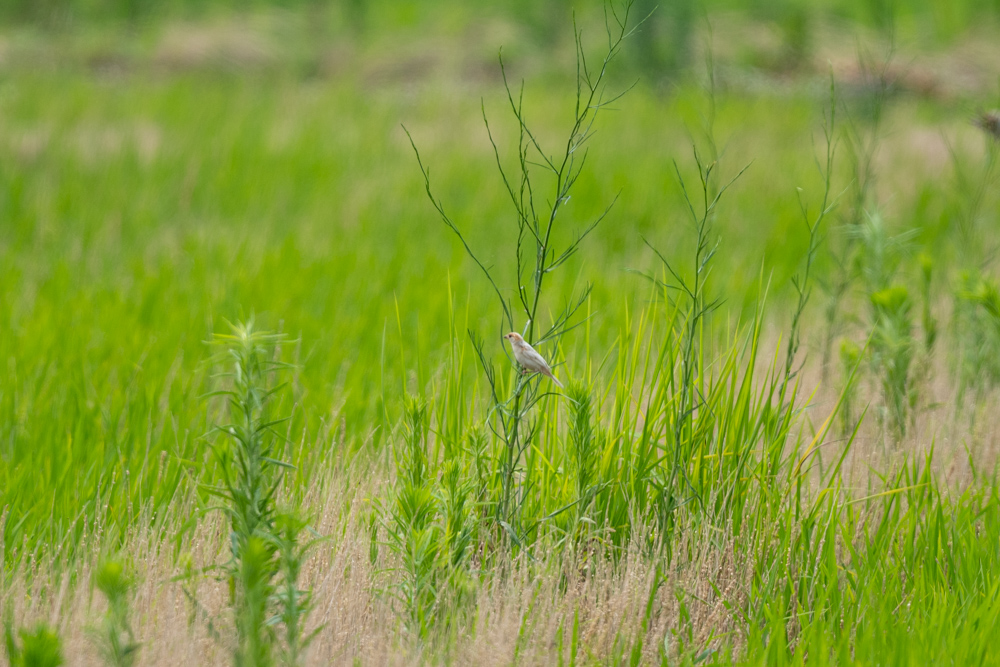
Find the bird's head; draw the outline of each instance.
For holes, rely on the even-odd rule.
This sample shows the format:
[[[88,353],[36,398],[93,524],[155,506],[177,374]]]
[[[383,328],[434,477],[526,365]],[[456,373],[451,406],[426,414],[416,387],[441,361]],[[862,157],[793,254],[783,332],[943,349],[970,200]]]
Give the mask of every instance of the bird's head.
[[[512,344],[524,341],[521,335],[515,332],[511,332],[503,336],[503,338],[509,340]]]

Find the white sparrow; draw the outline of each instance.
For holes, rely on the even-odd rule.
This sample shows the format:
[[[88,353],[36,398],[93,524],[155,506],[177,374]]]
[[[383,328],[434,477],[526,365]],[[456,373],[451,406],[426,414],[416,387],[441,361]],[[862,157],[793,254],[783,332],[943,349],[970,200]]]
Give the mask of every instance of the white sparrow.
[[[523,367],[523,373],[531,372],[540,373],[550,378],[558,386],[562,388],[563,386],[553,375],[552,371],[545,359],[528,343],[523,339],[521,335],[515,332],[511,332],[502,337],[510,341],[515,359]]]

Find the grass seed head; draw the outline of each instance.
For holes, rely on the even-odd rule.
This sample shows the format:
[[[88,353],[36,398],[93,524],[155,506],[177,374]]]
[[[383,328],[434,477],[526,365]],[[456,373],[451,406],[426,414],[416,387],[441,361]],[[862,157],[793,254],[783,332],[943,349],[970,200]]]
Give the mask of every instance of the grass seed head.
[[[993,110],[981,113],[973,120],[974,124],[996,140],[1000,140],[1000,110]]]

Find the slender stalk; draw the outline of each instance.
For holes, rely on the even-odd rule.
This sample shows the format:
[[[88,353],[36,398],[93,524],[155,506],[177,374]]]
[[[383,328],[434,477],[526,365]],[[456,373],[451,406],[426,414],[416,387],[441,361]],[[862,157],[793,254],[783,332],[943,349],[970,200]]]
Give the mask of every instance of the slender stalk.
[[[825,162],[817,165],[824,182],[823,195],[816,217],[810,222],[807,208],[799,194],[799,203],[804,222],[808,231],[809,240],[804,270],[801,276],[794,277],[792,281],[797,293],[797,302],[793,315],[786,348],[785,369],[785,386],[795,374],[794,364],[801,340],[800,328],[802,315],[811,296],[810,277],[821,240],[820,228],[827,216],[836,206],[836,198],[832,198],[832,178],[836,148],[835,132],[836,108],[836,92],[835,81],[831,73],[830,80],[830,99],[829,114],[823,128],[825,141]]]
[[[556,341],[579,324],[572,322],[589,295],[589,287],[557,316],[544,335],[538,337],[538,313],[545,293],[546,275],[556,270],[574,255],[582,242],[608,214],[614,202],[561,251],[552,248],[553,231],[586,162],[586,143],[593,134],[598,113],[625,93],[607,96],[606,82],[609,66],[620,52],[624,41],[634,28],[628,28],[632,3],[628,0],[618,9],[612,6],[606,19],[607,49],[599,67],[592,72],[586,56],[581,31],[575,27],[577,70],[574,120],[558,157],[548,155],[527,122],[523,101],[523,87],[515,96],[501,53],[500,66],[511,112],[518,126],[517,177],[511,176],[505,167],[484,109],[483,118],[501,179],[516,212],[517,240],[512,252],[512,262],[518,283],[513,290],[525,319],[524,338],[535,345]],[[500,465],[501,491],[496,507],[496,520],[516,543],[521,502],[515,477],[534,434],[536,427],[526,425],[527,413],[545,394],[538,394],[538,380],[518,375],[507,397],[501,398],[492,364],[488,362],[482,340],[470,333],[488,383],[493,404],[488,422],[490,429],[504,444],[503,458]],[[429,175],[411,135],[410,140],[423,176],[426,193],[445,224],[461,241],[465,250],[490,283],[500,306],[501,333],[515,329],[514,300],[505,298],[492,272],[478,256],[431,190]],[[543,209],[535,183],[535,168],[552,178],[553,188],[551,202]],[[532,241],[534,259],[530,292],[520,282],[523,270],[529,263],[524,255]]]

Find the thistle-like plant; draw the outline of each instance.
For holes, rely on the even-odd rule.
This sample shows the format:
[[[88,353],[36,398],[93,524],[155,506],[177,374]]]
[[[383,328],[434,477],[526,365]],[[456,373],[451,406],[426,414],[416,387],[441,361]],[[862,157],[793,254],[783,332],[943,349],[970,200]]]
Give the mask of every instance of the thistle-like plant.
[[[427,417],[426,403],[412,398],[407,401],[402,442],[394,450],[396,462],[397,482],[386,507],[382,511],[390,549],[400,557],[402,577],[394,592],[402,607],[408,630],[416,637],[424,637],[436,614],[439,589],[445,557],[440,526],[438,521],[439,503],[429,478],[426,453]]]
[[[886,424],[899,436],[905,435],[908,417],[913,396],[910,385],[910,368],[914,355],[911,314],[912,303],[907,288],[897,285],[871,294],[870,299],[873,311],[874,327],[871,346],[872,363],[881,385],[884,404],[883,416]]]
[[[282,472],[292,466],[279,460],[282,437],[272,428],[286,419],[271,420],[268,413],[271,400],[284,385],[272,386],[271,378],[275,372],[289,367],[274,358],[274,349],[285,338],[280,335],[257,331],[252,320],[232,326],[233,334],[215,336],[215,343],[224,348],[217,360],[230,368],[219,377],[229,380],[231,386],[215,393],[227,398],[231,421],[213,429],[223,439],[212,447],[219,463],[222,485],[207,488],[209,492],[226,502],[221,508],[230,520],[230,554],[236,561],[251,537],[267,535],[272,532],[275,498]]]
[[[994,282],[977,274],[967,273],[960,277],[955,296],[954,317],[953,323],[957,346],[953,353],[953,361],[958,384],[957,402],[959,406],[964,405],[966,392],[971,389],[977,399],[985,391],[1000,385],[1000,290]]]
[[[299,664],[308,639],[303,633],[303,625],[311,605],[309,593],[299,589],[298,579],[308,545],[300,545],[299,536],[304,526],[298,519],[279,514],[275,497],[284,472],[293,466],[280,460],[283,438],[273,428],[286,420],[270,416],[271,401],[284,385],[273,382],[276,374],[289,366],[277,359],[277,348],[285,337],[256,330],[252,321],[232,326],[233,334],[216,336],[215,342],[223,348],[216,361],[230,369],[220,377],[230,385],[216,393],[228,399],[230,422],[213,429],[220,438],[213,445],[222,480],[220,485],[206,486],[208,492],[224,501],[217,508],[225,513],[230,522],[230,557],[224,568],[229,580],[237,631],[237,643],[234,658],[237,665],[258,666],[273,664],[278,638],[278,622],[284,625],[283,663],[291,665]]]
[[[882,419],[896,437],[905,435],[907,420],[917,396],[912,390],[911,366],[916,349],[914,343],[911,318],[912,300],[907,289],[895,281],[904,256],[909,252],[916,230],[910,230],[891,236],[884,219],[878,212],[868,213],[864,223],[851,231],[858,243],[854,257],[855,272],[869,295],[869,324],[872,334],[869,351],[873,371],[879,384],[883,400]]]
[[[825,331],[823,347],[823,367],[824,381],[829,370],[834,341],[842,334],[843,315],[841,308],[858,276],[855,269],[859,250],[859,241],[869,210],[875,206],[874,195],[878,176],[875,158],[882,141],[885,111],[892,89],[892,79],[889,73],[896,51],[891,38],[883,53],[878,55],[864,49],[858,53],[865,94],[855,99],[854,106],[845,105],[846,117],[844,136],[846,140],[847,160],[852,177],[847,192],[847,200],[843,215],[843,226],[846,231],[831,250],[835,268],[830,277],[822,283],[827,297],[824,311]]]
[[[265,667],[274,664],[274,650],[277,638],[275,627],[270,622],[270,602],[275,590],[276,569],[274,545],[264,538],[268,535],[262,532],[253,535],[241,542],[240,551],[232,569],[232,591],[234,595],[237,642],[234,658],[235,667]]]
[[[273,534],[271,540],[278,559],[278,579],[272,594],[273,618],[280,619],[282,626],[280,655],[282,664],[291,667],[302,665],[305,651],[322,627],[316,628],[307,634],[305,624],[314,606],[312,590],[300,588],[300,578],[308,553],[322,538],[303,539],[308,528],[308,522],[294,512],[279,512],[275,517]]]
[[[120,561],[111,559],[104,562],[100,565],[94,578],[94,585],[106,598],[108,607],[100,626],[92,631],[94,640],[106,664],[113,667],[129,667],[135,663],[140,645],[135,639],[131,624],[131,611],[129,599],[133,586],[133,581]]]

